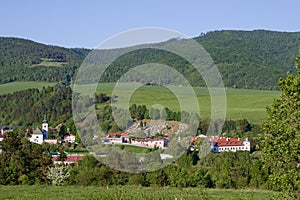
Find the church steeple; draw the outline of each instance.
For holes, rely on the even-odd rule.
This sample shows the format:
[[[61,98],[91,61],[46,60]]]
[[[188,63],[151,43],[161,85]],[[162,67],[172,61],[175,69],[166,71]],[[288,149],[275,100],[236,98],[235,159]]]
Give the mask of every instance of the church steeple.
[[[43,123],[47,123],[46,115],[45,113]]]
[[[44,118],[42,126],[43,139],[48,139],[48,122],[46,118],[46,115],[44,115]]]

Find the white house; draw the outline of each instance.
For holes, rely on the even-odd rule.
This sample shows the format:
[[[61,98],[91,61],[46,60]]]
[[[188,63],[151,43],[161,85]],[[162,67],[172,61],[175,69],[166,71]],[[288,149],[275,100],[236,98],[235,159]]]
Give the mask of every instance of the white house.
[[[131,140],[131,144],[134,145],[146,147],[151,148],[159,148],[161,149],[166,148],[167,144],[167,140],[163,138],[135,138]]]
[[[76,136],[74,134],[71,134],[64,136],[64,140],[65,142],[74,143],[75,141]]]
[[[125,144],[129,143],[129,134],[125,133],[111,133],[104,136],[106,137],[102,139],[102,143],[105,144]]]
[[[50,144],[50,145],[57,144],[58,140],[57,142],[57,139],[47,139],[45,140],[44,141],[44,142]]]
[[[250,142],[247,137],[244,141],[239,138],[231,138],[215,136],[206,136],[206,140],[208,141],[210,146],[212,150],[212,152],[218,153],[219,152],[229,151],[233,152],[240,151],[249,151],[250,153]],[[205,138],[203,137],[195,137],[197,138],[193,138],[192,141],[191,150],[193,150],[195,149],[193,143],[199,138]]]
[[[0,126],[0,134],[4,135],[6,132],[12,131],[17,128],[19,127],[17,126]]]
[[[217,137],[209,137],[209,141],[213,152],[220,152],[229,151],[233,152],[240,151],[250,151],[250,143],[246,137],[245,141],[244,141],[239,138],[235,138]]]
[[[43,142],[43,135],[42,131],[38,128],[36,128],[35,130],[34,128],[32,135],[30,139],[30,142],[40,144],[44,143]]]

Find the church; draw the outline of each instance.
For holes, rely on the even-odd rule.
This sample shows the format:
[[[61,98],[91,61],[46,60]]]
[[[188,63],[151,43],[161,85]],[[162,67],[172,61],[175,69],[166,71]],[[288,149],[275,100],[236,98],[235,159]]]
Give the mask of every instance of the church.
[[[48,140],[48,122],[45,117],[42,124],[42,129],[38,128],[38,127],[34,129],[31,137],[29,140],[30,140],[30,142],[34,143],[41,144],[46,140]]]

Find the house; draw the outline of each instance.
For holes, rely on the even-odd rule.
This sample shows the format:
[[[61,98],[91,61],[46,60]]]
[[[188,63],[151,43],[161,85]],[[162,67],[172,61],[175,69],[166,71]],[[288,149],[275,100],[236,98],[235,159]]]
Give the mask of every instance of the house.
[[[57,142],[57,139],[47,139],[45,140],[44,141],[44,142],[50,144],[50,145],[57,144],[58,140]]]
[[[106,137],[102,139],[102,143],[107,144],[124,144],[129,143],[129,134],[125,133],[111,133],[104,136]]]
[[[210,146],[211,146],[213,152],[218,152],[229,151],[233,152],[240,151],[249,151],[250,153],[250,140],[249,142],[247,137],[245,140],[246,141],[244,141],[239,138],[235,138],[219,137],[209,137]]]
[[[34,129],[30,139],[29,138],[30,142],[38,144],[42,144],[43,142],[44,136],[42,132],[39,128],[35,128],[37,129]]]
[[[168,140],[164,138],[135,138],[131,140],[131,144],[133,145],[145,147],[152,148],[157,148],[161,149],[166,148]]]
[[[84,155],[67,155],[65,161],[58,161],[59,156],[52,157],[52,160],[54,164],[68,164],[75,163],[84,158]]]
[[[0,134],[4,135],[6,132],[13,131],[13,130],[18,128],[18,126],[0,126]]]
[[[235,152],[238,151],[249,151],[250,153],[250,142],[247,137],[244,141],[239,138],[233,138],[214,136],[204,136],[206,137],[201,136],[201,137],[192,138],[192,143],[190,148],[192,151],[195,150],[194,143],[198,138],[203,138],[207,140],[207,142],[209,142],[210,147],[214,153],[222,152],[227,151]]]
[[[74,143],[76,138],[77,137],[73,134],[69,134],[64,136],[64,140],[65,142]]]
[[[0,126],[0,141],[2,141],[4,137],[4,135],[6,132],[13,131],[13,130],[18,128],[18,126]]]
[[[111,134],[107,134],[102,140],[102,143],[105,144],[121,144],[137,146],[149,148],[158,148],[162,149],[167,147],[167,144],[168,140],[164,138],[135,138],[129,139],[129,136],[131,136],[127,133],[109,133]]]
[[[4,138],[4,134],[1,134],[0,132],[0,143]]]

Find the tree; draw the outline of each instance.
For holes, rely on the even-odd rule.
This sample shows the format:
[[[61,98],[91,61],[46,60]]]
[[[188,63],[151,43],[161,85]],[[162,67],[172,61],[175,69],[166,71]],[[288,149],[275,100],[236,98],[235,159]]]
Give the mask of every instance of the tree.
[[[264,167],[270,170],[269,182],[270,182],[272,189],[283,191],[290,191],[292,192],[300,189],[300,55],[296,60],[297,75],[287,74],[286,79],[280,78],[279,83],[281,93],[279,97],[275,99],[272,107],[267,109],[268,116],[267,120],[263,125],[263,131],[264,133],[261,138],[261,142],[262,154],[261,158]]]
[[[68,130],[67,132],[67,127],[64,125],[63,124],[60,128],[59,133],[60,137],[63,139],[66,134],[67,136]]]
[[[5,134],[4,139],[1,143],[2,147],[2,152],[0,155],[0,184],[18,184],[20,183],[25,184],[44,183],[48,183],[47,175],[49,167],[52,165],[52,162],[49,149],[49,145],[45,143],[41,145],[29,142],[27,138],[22,138],[24,135],[24,130],[15,130],[7,134]]]
[[[61,166],[57,166],[51,167],[49,168],[49,172],[47,176],[51,181],[52,183],[52,185],[63,185],[63,184],[70,176],[70,174],[67,167],[62,165]]]

